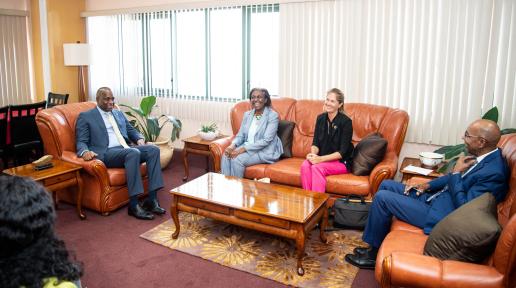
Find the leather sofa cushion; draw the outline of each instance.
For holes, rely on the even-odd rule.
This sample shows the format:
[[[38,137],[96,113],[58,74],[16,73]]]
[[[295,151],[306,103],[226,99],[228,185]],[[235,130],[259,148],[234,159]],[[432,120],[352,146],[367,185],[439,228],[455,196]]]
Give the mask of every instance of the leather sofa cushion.
[[[383,138],[381,134],[377,133],[372,133],[360,141],[355,148],[353,152],[352,173],[359,176],[369,175],[372,170],[376,165],[382,161],[386,151],[388,142]]]
[[[278,129],[277,134],[281,141],[283,145],[283,153],[280,158],[291,158],[292,156],[292,150],[293,132],[295,125],[295,123],[290,121],[284,120],[280,120],[278,124]]]
[[[266,169],[266,177],[270,178],[272,182],[299,187],[301,187],[300,174],[300,169],[301,165],[304,159],[295,157],[293,158],[286,158],[279,161],[275,163],[269,164]]]
[[[497,205],[494,196],[490,193],[484,193],[484,194],[465,204],[447,216],[437,224],[431,232],[424,248],[425,255],[429,255],[444,260],[454,260],[470,262],[480,262],[493,252],[499,236],[502,230],[496,218],[496,209]]]
[[[248,166],[245,171],[245,173],[244,177],[248,179],[260,179],[266,177],[265,174],[265,170],[267,166],[267,164],[258,164],[256,165]]]

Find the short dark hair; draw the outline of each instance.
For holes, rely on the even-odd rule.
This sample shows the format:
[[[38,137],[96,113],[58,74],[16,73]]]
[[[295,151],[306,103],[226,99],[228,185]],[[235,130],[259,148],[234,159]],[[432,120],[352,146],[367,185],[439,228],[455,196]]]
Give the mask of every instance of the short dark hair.
[[[257,91],[261,92],[265,99],[266,99],[265,106],[267,107],[272,105],[272,103],[270,95],[267,89],[263,88],[253,88],[249,93],[249,100],[251,99],[253,92]]]
[[[100,97],[106,95],[109,91],[112,95],[112,90],[108,87],[101,87],[97,90],[96,97],[97,101],[99,98]]]
[[[0,227],[0,282],[3,287],[41,287],[44,279],[50,277],[56,277],[60,280],[74,281],[79,279],[82,274],[82,265],[71,261],[63,241],[58,238],[54,231],[55,213],[50,195],[43,186],[29,178],[14,176],[0,176],[0,223],[3,223]]]

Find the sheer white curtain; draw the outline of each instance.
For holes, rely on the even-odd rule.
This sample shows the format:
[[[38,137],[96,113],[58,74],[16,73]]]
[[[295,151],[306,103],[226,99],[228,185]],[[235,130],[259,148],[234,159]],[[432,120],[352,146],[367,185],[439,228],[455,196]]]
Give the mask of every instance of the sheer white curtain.
[[[29,54],[27,20],[26,16],[0,15],[0,106],[4,106],[10,104],[24,104],[33,102],[31,95],[31,91]]]
[[[142,53],[142,47],[141,30],[142,29],[137,20],[137,16],[129,15],[121,15],[119,16],[106,16],[92,17],[88,18],[88,39],[91,49],[91,59],[92,63],[89,67],[90,99],[95,99],[95,94],[98,88],[106,86],[111,88],[118,102],[132,104],[139,103],[139,99],[134,98],[138,93],[138,87],[142,86],[143,80],[141,72],[143,68]]]
[[[405,109],[410,114],[410,126],[406,140],[412,142],[439,144],[453,144],[458,142],[467,124],[495,105],[499,107],[501,114],[501,127],[514,125],[515,68],[513,52],[516,27],[514,1],[471,0],[444,1],[440,0],[338,0],[332,1],[281,4],[280,82],[280,95],[303,99],[322,99],[329,88],[338,87],[344,90],[347,102],[366,102]]]

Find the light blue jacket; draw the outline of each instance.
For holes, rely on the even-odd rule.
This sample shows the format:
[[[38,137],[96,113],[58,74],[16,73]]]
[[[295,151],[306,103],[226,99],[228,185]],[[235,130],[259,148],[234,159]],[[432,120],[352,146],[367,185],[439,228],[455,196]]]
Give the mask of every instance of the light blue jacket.
[[[253,109],[244,113],[243,120],[239,131],[231,143],[238,147],[242,146],[250,153],[258,153],[259,158],[266,163],[272,163],[277,161],[283,152],[283,146],[277,134],[279,119],[278,113],[269,107],[265,107],[265,108],[254,138],[254,143],[244,145],[247,139],[249,129],[255,113],[255,110]]]

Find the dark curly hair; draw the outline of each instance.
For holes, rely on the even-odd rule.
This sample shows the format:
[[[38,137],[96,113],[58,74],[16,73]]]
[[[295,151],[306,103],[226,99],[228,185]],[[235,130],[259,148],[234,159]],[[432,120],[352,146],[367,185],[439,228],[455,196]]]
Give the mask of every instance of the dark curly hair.
[[[58,238],[54,231],[55,214],[52,201],[48,193],[42,185],[28,178],[13,176],[0,176],[0,287],[43,287],[43,279],[50,277],[56,277],[60,280],[74,281],[79,279],[82,275],[82,265],[69,259],[69,254],[63,241]]]
[[[253,92],[258,91],[262,93],[263,97],[264,97],[266,102],[265,102],[264,106],[269,107],[272,105],[271,97],[267,89],[263,88],[253,88],[249,93],[249,99],[251,99]]]

